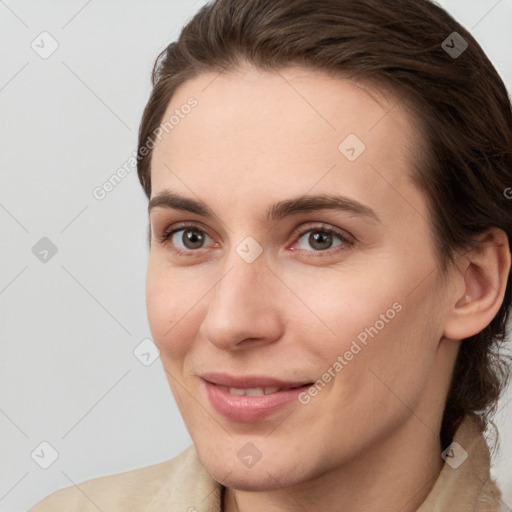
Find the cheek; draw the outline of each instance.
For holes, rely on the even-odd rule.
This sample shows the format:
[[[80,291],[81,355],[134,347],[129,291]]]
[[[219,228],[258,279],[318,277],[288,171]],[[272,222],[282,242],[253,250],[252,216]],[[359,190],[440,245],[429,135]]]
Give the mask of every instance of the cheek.
[[[387,279],[379,275],[368,266],[366,270],[351,268],[341,271],[304,272],[299,276],[288,276],[288,281],[294,283],[293,290],[296,298],[290,294],[287,310],[292,319],[291,325],[298,326],[298,332],[308,332],[313,347],[326,353],[343,350],[359,334],[377,323],[377,327],[380,332],[394,321],[402,309],[403,295],[400,289],[400,282],[396,279]]]
[[[353,301],[344,312],[344,320],[340,319],[334,328],[340,335],[336,346],[331,346],[330,364],[337,360],[338,355],[342,356],[341,370],[334,387],[338,391],[336,400],[352,414],[394,415],[407,413],[404,403],[411,407],[417,404],[428,384],[428,380],[435,362],[440,335],[440,317],[430,313],[434,305],[437,288],[435,282],[426,282],[412,294],[409,279],[397,278],[392,284],[381,279],[380,286],[375,286],[371,295],[353,295]]]
[[[172,274],[150,261],[146,279],[146,303],[148,320],[153,339],[161,352],[162,361],[181,359],[185,356],[193,338],[194,319],[198,312],[195,307],[204,293],[179,279],[176,273]]]
[[[397,369],[404,368],[402,375],[405,381],[413,379],[415,372],[423,372],[434,358],[441,333],[441,319],[436,302],[439,289],[434,277],[424,279],[433,265],[428,259],[416,265],[402,261],[398,258],[381,257],[378,262],[340,272],[326,273],[321,280],[313,274],[303,274],[300,279],[295,278],[295,292],[309,308],[297,302],[293,315],[294,330],[301,333],[313,361],[323,361],[326,370],[343,355],[348,363],[343,371],[354,372],[354,383],[359,381],[362,372],[366,373],[370,367],[393,380],[399,378]]]

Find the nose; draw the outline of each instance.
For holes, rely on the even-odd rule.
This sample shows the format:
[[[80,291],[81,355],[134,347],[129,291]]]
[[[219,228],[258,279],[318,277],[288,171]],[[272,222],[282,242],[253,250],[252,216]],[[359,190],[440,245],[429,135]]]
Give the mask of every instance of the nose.
[[[226,264],[223,275],[208,295],[207,312],[201,325],[199,331],[202,336],[217,347],[224,350],[241,350],[250,347],[273,343],[281,337],[283,324],[279,300],[279,281],[267,267],[263,253],[252,264],[245,261],[235,252]]]

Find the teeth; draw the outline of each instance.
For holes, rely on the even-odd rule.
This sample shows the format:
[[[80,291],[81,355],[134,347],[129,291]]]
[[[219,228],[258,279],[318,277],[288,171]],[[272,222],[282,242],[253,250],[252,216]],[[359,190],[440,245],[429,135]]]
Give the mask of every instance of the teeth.
[[[262,388],[248,388],[244,390],[236,390],[238,393],[238,391],[242,391],[245,395],[252,396],[257,396],[264,395],[264,389]]]
[[[289,389],[287,388],[272,387],[258,388],[247,388],[243,389],[237,388],[229,388],[226,386],[218,386],[223,390],[233,395],[238,395],[257,396],[266,395],[270,394],[275,393],[283,389]]]

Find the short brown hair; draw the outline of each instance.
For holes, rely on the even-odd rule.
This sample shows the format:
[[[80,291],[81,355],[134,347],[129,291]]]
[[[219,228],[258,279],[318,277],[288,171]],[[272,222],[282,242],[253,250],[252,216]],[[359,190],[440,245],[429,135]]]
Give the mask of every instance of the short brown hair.
[[[176,88],[202,72],[235,69],[245,62],[264,70],[276,70],[294,65],[335,74],[386,87],[414,112],[419,132],[425,140],[411,178],[425,194],[429,207],[433,238],[442,271],[454,262],[454,249],[471,249],[474,237],[493,227],[505,230],[510,244],[512,232],[511,202],[505,192],[512,183],[512,116],[510,99],[503,81],[473,36],[440,7],[428,0],[218,0],[207,4],[186,24],[176,42],[172,42],[157,58],[152,73],[153,90],[143,114],[139,132],[138,177],[147,195],[151,194],[151,151],[140,153],[159,125]],[[509,273],[504,300],[496,316],[486,328],[462,343],[446,404],[441,432],[441,443],[445,446],[451,442],[455,429],[466,414],[477,415],[483,432],[496,411],[498,399],[509,378],[508,362],[500,350],[505,339],[511,300],[511,278]],[[459,55],[450,54],[449,48],[464,48],[464,40],[468,47]]]

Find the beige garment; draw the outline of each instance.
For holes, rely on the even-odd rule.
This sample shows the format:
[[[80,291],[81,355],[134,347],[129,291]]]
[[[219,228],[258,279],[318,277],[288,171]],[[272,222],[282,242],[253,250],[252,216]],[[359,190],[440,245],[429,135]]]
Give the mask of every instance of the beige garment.
[[[59,490],[36,504],[29,512],[217,512],[221,512],[222,486],[210,477],[199,460],[193,444],[172,460],[126,472],[96,478]],[[488,446],[474,419],[467,417],[458,429],[454,439],[468,454],[468,458],[455,470],[446,462],[427,499],[416,512],[498,512],[506,509],[500,500],[500,492],[490,477],[490,462]],[[461,451],[457,447],[453,461],[460,462]]]

